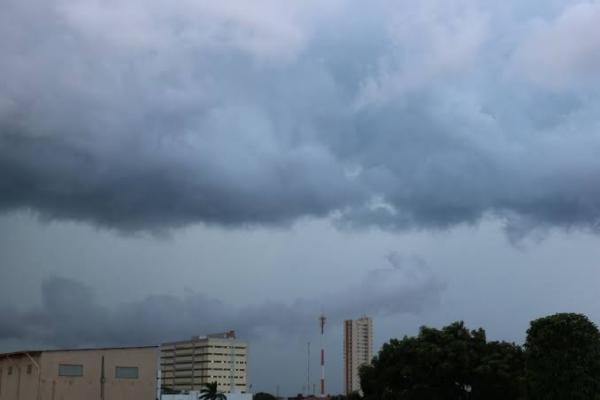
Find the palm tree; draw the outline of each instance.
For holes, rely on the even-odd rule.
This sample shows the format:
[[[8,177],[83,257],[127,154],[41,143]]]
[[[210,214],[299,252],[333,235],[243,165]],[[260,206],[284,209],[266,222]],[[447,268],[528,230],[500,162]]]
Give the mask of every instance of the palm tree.
[[[217,386],[217,381],[205,384],[203,389],[201,391],[200,400],[227,400],[226,395],[218,391]]]

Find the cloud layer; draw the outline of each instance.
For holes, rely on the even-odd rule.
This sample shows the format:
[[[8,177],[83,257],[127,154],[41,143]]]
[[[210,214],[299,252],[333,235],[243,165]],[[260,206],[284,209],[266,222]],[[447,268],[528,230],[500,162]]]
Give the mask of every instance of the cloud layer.
[[[353,226],[375,225],[391,229],[440,228],[475,222],[488,215],[504,218],[514,236],[541,227],[596,229],[600,211],[600,94],[599,1],[508,2],[441,0],[362,3],[350,0],[287,2],[264,0],[250,6],[241,0],[218,5],[209,1],[168,2],[160,0],[130,2],[6,0],[0,20],[0,210],[33,209],[45,217],[77,220],[124,231],[157,230],[202,222],[233,226],[253,224],[285,224],[302,217],[334,216],[341,224]]]
[[[40,307],[25,309],[5,305],[0,314],[0,340],[16,340],[58,347],[83,346],[157,344],[162,342],[184,339],[190,336],[234,329],[244,337],[252,340],[268,334],[289,336],[310,334],[315,329],[316,319],[320,312],[326,312],[331,324],[335,324],[349,317],[365,313],[372,316],[382,316],[409,313],[415,314],[438,304],[445,285],[432,272],[424,261],[417,257],[403,257],[394,253],[387,258],[391,266],[371,271],[358,283],[343,290],[334,290],[315,299],[299,299],[288,304],[274,301],[253,305],[235,306],[207,297],[200,293],[188,293],[181,296],[167,295],[151,295],[139,301],[126,303],[112,309],[101,305],[101,295],[79,281],[57,277],[45,280],[42,285],[42,303]]]

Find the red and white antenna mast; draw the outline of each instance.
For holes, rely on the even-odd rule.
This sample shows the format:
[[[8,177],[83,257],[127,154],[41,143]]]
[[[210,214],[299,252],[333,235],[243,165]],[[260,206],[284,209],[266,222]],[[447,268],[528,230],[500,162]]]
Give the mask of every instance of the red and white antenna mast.
[[[326,318],[323,313],[319,318],[321,335],[320,339],[321,345],[321,369],[320,392],[320,397],[323,398],[325,397],[325,363],[324,340],[324,330],[325,326]]]

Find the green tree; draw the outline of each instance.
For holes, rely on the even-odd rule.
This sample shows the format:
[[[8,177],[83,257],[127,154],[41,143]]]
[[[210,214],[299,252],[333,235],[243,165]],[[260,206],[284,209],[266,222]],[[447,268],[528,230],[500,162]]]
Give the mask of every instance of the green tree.
[[[346,396],[346,399],[349,400],[361,400],[362,398],[362,397],[359,392],[355,391],[354,391],[350,393]]]
[[[589,400],[600,399],[600,334],[597,327],[584,315],[569,313],[563,313],[549,316],[532,321],[527,333],[527,338],[525,346],[526,354],[528,397],[532,400]]]
[[[360,372],[361,386],[366,400],[442,400],[483,399],[487,400],[502,399],[509,400],[518,399],[522,391],[523,361],[522,350],[513,344],[493,342],[487,343],[484,329],[469,331],[462,322],[456,322],[441,329],[422,327],[417,337],[405,337],[401,340],[393,339],[385,344],[370,366],[363,367]]]
[[[225,400],[227,399],[226,395],[218,391],[217,382],[214,382],[205,384],[201,391],[200,400]]]
[[[269,393],[261,392],[259,392],[253,395],[253,400],[276,400],[277,398],[273,395]]]
[[[525,391],[525,356],[522,347],[518,346],[513,343],[501,342],[488,342],[473,372],[473,381],[472,400],[478,399],[493,400],[516,399],[523,399]]]

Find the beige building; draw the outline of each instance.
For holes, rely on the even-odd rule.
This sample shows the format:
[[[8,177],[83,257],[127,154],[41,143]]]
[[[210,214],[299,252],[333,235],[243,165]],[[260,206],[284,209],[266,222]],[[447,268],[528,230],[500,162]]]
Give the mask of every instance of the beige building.
[[[114,348],[38,351],[24,351],[12,353],[0,354],[0,400],[147,400],[155,400],[157,391],[157,347],[132,347],[130,348]]]
[[[248,346],[246,342],[236,338],[234,331],[200,337],[194,337],[189,340],[162,344],[160,348],[161,368],[161,386],[166,389],[183,390],[200,390],[205,383],[217,382],[219,391],[225,393],[240,392],[245,394],[248,390]]]
[[[347,394],[360,391],[359,368],[363,365],[370,364],[373,357],[373,328],[371,318],[365,317],[355,320],[346,320],[344,324],[344,353],[345,375],[345,390]]]

